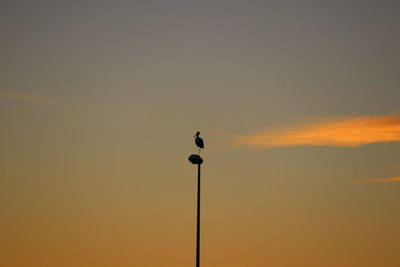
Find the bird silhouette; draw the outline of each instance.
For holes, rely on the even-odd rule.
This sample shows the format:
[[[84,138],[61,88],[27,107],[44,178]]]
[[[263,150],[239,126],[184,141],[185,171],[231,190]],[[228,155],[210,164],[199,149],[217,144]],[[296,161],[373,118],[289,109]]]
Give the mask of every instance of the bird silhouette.
[[[195,139],[195,143],[198,148],[199,146],[199,156],[200,154],[200,150],[203,149],[204,149],[204,143],[203,139],[199,136],[200,134],[199,130],[195,135],[194,137]]]

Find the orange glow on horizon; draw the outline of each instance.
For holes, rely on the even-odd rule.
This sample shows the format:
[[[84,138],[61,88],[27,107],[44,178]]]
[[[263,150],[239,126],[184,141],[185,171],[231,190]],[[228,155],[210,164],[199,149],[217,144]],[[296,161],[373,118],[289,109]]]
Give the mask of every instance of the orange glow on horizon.
[[[233,148],[248,146],[258,148],[264,148],[284,146],[298,146],[302,145],[325,146],[342,146],[355,147],[373,143],[388,142],[393,142],[400,141],[400,116],[357,117],[348,118],[320,119],[315,123],[309,123],[295,126],[284,129],[277,129],[257,134],[253,134],[233,139]]]
[[[47,104],[55,102],[55,99],[46,96],[35,94],[20,92],[4,91],[0,92],[0,99],[8,99],[33,103],[43,104]]]

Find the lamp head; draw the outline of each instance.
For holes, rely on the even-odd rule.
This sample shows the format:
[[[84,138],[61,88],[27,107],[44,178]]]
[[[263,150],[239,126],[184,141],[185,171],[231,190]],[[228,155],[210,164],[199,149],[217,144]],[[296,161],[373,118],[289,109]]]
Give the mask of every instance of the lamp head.
[[[198,155],[197,154],[193,154],[189,156],[188,160],[193,164],[199,165],[203,163],[203,159]]]

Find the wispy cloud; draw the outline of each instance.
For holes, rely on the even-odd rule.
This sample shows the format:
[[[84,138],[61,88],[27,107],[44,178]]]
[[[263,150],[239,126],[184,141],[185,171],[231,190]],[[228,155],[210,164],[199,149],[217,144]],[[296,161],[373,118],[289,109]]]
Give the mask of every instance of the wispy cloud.
[[[55,102],[55,99],[50,97],[40,95],[36,94],[26,93],[20,92],[0,91],[0,99],[6,99],[18,101],[41,104],[49,104]]]
[[[400,182],[400,176],[396,176],[396,177],[385,178],[375,179],[363,179],[352,181],[351,183],[357,184],[364,183],[385,183],[396,182]],[[400,168],[400,166],[393,166],[393,168],[397,168],[396,169]]]
[[[353,117],[345,118],[335,118],[315,119],[308,123],[297,125],[283,129],[276,129],[264,132],[237,137],[232,139],[232,147],[235,148],[246,146],[257,148],[265,148],[283,146],[298,146],[302,145],[323,146],[342,146],[355,147],[373,143],[388,142],[393,142],[400,141],[400,115],[394,115],[390,116]]]
[[[381,179],[370,179],[358,180],[351,182],[354,183],[385,183],[396,182],[400,182],[400,176],[396,176],[398,177],[385,178]]]

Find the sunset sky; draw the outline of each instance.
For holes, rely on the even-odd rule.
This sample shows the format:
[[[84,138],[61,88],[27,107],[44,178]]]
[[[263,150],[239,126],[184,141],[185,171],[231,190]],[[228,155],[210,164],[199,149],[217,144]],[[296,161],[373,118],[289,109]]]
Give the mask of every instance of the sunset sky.
[[[0,267],[194,267],[195,251],[196,168],[186,158],[197,151],[192,137],[198,129],[205,142],[202,193],[202,267],[400,267],[400,2],[394,1],[258,1],[254,0],[150,1],[73,1],[33,1],[3,0],[0,5]]]

